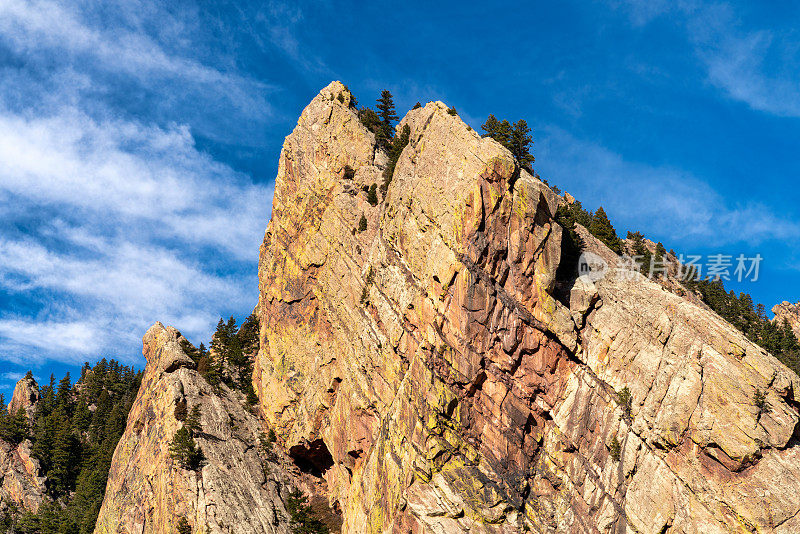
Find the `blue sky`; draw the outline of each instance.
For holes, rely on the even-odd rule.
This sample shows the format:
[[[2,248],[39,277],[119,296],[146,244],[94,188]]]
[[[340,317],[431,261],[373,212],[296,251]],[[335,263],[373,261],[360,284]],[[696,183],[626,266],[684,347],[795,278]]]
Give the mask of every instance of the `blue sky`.
[[[3,0],[0,4],[0,388],[8,396],[14,380],[31,367],[40,379],[107,356],[142,367],[140,338],[156,319],[175,326],[196,342],[208,339],[219,316],[245,317],[257,301],[256,261],[269,213],[280,145],[308,101],[334,78],[348,84],[363,104],[372,105],[383,87],[393,91],[401,115],[417,101],[444,100],[477,130],[488,113],[515,120],[523,117],[534,128],[536,169],[543,178],[578,197],[591,210],[602,204],[621,235],[635,229],[679,252],[763,255],[759,282],[730,285],[767,305],[799,299],[800,224],[797,181],[800,128],[800,39],[794,26],[800,6],[789,3],[600,2],[452,3],[334,3]]]

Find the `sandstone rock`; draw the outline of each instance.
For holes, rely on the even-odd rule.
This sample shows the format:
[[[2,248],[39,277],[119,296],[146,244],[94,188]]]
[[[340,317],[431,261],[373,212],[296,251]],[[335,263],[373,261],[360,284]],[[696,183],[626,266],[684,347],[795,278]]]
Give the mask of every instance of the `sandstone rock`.
[[[8,505],[12,503],[19,507],[36,512],[45,498],[45,478],[40,476],[38,460],[31,456],[31,441],[25,440],[16,447],[0,439],[0,512],[6,509]]]
[[[800,303],[794,304],[785,301],[772,307],[772,311],[775,315],[775,321],[782,323],[784,319],[788,321],[795,335],[800,339]]]
[[[186,517],[195,532],[278,533],[288,532],[287,515],[283,502],[288,485],[287,476],[275,461],[265,462],[258,452],[258,436],[262,429],[258,419],[243,406],[243,398],[222,386],[217,394],[194,369],[194,362],[182,351],[180,332],[157,322],[144,336],[144,353],[147,365],[139,392],[129,415],[126,429],[115,450],[104,500],[95,533],[173,533],[179,517]],[[198,472],[182,469],[170,457],[169,446],[176,431],[183,423],[176,418],[176,409],[184,405],[190,413],[194,406],[201,407],[201,429],[195,438],[207,460]]]
[[[400,124],[411,127],[410,142],[401,155],[385,199],[373,208],[360,188],[380,180],[383,158],[376,156],[373,137],[338,97],[346,88],[334,81],[308,105],[282,149],[272,214],[261,250],[259,269],[261,345],[253,377],[264,415],[301,468],[325,481],[330,501],[344,510],[344,532],[655,532],[790,531],[798,525],[798,377],[711,312],[636,274],[631,280],[614,277],[573,285],[566,303],[554,299],[562,229],[552,220],[559,199],[545,184],[517,168],[509,152],[492,140],[480,137],[438,101],[409,112]],[[587,247],[617,268],[617,256],[589,236]],[[756,387],[767,392],[769,411],[760,411],[752,401]],[[617,401],[625,387],[632,395],[630,409]],[[362,213],[368,220],[367,232],[354,232]],[[618,459],[609,451],[614,437],[621,446]],[[356,170],[353,180],[344,177],[345,164]]]
[[[13,392],[11,401],[8,407],[9,413],[14,414],[21,408],[25,411],[29,421],[33,421],[36,405],[40,397],[38,385],[32,375],[29,373],[18,381]]]

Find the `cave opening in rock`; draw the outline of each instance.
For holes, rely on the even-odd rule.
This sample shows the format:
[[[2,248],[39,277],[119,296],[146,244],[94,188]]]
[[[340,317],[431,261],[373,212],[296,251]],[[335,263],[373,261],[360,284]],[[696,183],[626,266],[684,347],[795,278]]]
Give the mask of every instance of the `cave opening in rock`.
[[[292,446],[289,450],[289,454],[296,466],[303,472],[319,478],[329,469],[333,466],[334,462],[332,457],[327,447],[322,439],[316,439],[316,440]]]

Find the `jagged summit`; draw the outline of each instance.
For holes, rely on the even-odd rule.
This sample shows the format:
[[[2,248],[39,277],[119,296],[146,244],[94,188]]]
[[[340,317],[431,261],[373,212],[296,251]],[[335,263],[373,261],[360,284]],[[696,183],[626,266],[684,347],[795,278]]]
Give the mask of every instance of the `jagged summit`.
[[[219,532],[287,532],[293,529],[288,491],[298,487],[331,505],[347,533],[436,532],[800,532],[800,468],[798,376],[668,278],[658,284],[640,275],[616,276],[620,257],[580,225],[574,227],[585,247],[608,265],[607,276],[565,277],[567,232],[555,220],[560,205],[570,202],[523,168],[502,144],[477,134],[441,101],[410,110],[396,127],[397,136],[408,134],[407,144],[380,145],[343,83],[333,81],[308,104],[281,150],[271,217],[260,249],[258,314],[261,338],[252,373],[261,419],[244,409],[238,394],[210,386],[197,371],[178,331],[156,323],[144,337],[144,350],[149,365],[116,452],[96,532],[168,532],[180,514],[195,528]],[[209,462],[196,471],[179,468],[169,454],[169,440],[187,425],[175,414],[192,404],[203,407],[197,439]],[[256,448],[262,429],[273,429],[281,453],[268,459],[268,476]]]
[[[32,421],[36,405],[40,396],[39,387],[30,371],[24,377],[17,382],[14,389],[11,400],[8,406],[8,410],[10,414],[16,414],[18,410],[22,409],[26,414],[29,420]]]
[[[385,164],[371,134],[348,105],[344,86],[334,81],[304,111],[282,150],[271,219],[262,245],[259,270],[262,341],[254,377],[265,417],[295,458],[317,465],[331,500],[343,508],[345,532],[434,531],[608,531],[727,532],[734,528],[795,530],[799,506],[792,496],[800,475],[796,442],[798,377],[711,312],[643,278],[576,283],[565,304],[553,297],[562,246],[562,228],[553,220],[560,199],[548,186],[516,166],[508,150],[471,130],[441,102],[410,111],[399,125],[410,127],[410,139],[399,158],[384,197],[374,205],[368,200],[370,184],[381,183]],[[616,256],[587,234],[588,245],[605,258]],[[765,401],[756,403],[755,391],[766,392]]]
[[[143,350],[147,363],[139,393],[130,412],[125,431],[116,449],[103,503],[95,530],[96,534],[153,532],[172,534],[183,518],[197,532],[278,533],[289,532],[287,512],[283,504],[287,491],[286,475],[275,459],[266,460],[259,455],[259,439],[262,429],[257,417],[245,408],[242,398],[223,385],[216,390],[197,373],[193,360],[184,352],[181,343],[184,339],[176,329],[155,323],[143,338]],[[180,465],[171,454],[171,444],[177,431],[187,424],[188,416],[196,406],[200,416],[195,438],[204,460],[195,470]]]

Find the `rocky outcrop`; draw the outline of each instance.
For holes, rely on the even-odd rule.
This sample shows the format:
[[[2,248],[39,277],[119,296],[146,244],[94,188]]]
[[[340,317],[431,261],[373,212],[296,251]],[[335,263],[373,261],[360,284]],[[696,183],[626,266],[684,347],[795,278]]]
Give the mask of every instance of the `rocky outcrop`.
[[[6,510],[10,504],[30,511],[36,512],[45,498],[45,478],[40,475],[40,468],[38,460],[31,455],[31,440],[25,440],[16,447],[0,439],[0,512]]]
[[[179,518],[186,517],[194,532],[229,533],[288,533],[286,512],[283,502],[288,485],[283,470],[275,461],[263,458],[259,449],[260,421],[244,405],[243,398],[222,385],[217,392],[196,372],[194,363],[181,348],[182,337],[176,329],[156,323],[144,336],[144,352],[147,364],[140,389],[129,415],[126,429],[115,450],[104,500],[95,532],[99,534],[112,533],[173,533]],[[198,471],[183,469],[170,456],[170,444],[176,432],[184,423],[182,413],[191,412],[194,406],[200,406],[200,428],[194,438],[206,458]]]
[[[800,449],[797,445],[799,378],[713,313],[638,275],[617,276],[615,255],[587,234],[587,248],[607,259],[611,269],[603,279],[579,278],[559,301],[554,298],[563,234],[553,218],[560,199],[549,187],[516,166],[510,154],[493,140],[482,138],[438,101],[409,112],[401,123],[412,131],[383,200],[372,207],[364,190],[381,181],[385,159],[350,107],[347,89],[336,81],[324,89],[304,111],[281,153],[272,212],[259,263],[261,343],[253,377],[264,415],[300,468],[323,480],[330,500],[344,511],[344,532],[742,532],[799,530]],[[358,231],[361,214],[367,219],[367,230]]]
[[[800,339],[800,303],[794,304],[785,301],[772,307],[772,311],[775,315],[775,321],[781,323],[785,320],[788,321],[795,335]]]
[[[0,440],[0,512],[4,511],[12,504],[17,507],[36,512],[46,497],[45,477],[40,476],[40,468],[39,461],[31,455],[32,442],[26,439],[17,445]],[[37,403],[39,399],[39,387],[29,372],[28,374],[17,382],[8,408],[9,414],[15,414],[21,409],[26,414],[28,421],[32,423]]]
[[[16,414],[19,409],[23,409],[27,416],[29,421],[33,421],[36,405],[40,397],[39,388],[31,373],[29,373],[17,382],[10,402],[8,408],[9,413]]]

